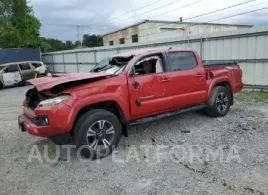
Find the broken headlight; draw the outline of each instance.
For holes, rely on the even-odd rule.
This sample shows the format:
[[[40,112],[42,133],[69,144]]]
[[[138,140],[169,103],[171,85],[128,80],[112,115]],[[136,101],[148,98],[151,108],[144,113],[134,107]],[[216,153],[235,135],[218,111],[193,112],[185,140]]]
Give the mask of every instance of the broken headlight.
[[[60,103],[66,99],[70,97],[70,95],[63,95],[61,96],[60,96],[50,99],[45,100],[40,102],[39,105],[41,107],[49,107],[54,106]]]

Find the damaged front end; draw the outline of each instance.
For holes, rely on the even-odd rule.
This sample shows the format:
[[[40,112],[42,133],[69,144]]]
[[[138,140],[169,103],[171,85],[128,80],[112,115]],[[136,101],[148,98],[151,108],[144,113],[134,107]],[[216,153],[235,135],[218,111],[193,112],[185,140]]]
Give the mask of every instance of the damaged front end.
[[[18,121],[21,131],[26,131],[31,134],[37,136],[42,137],[46,137],[51,139],[57,144],[63,144],[62,142],[60,143],[56,140],[67,140],[65,143],[69,140],[70,136],[71,129],[73,128],[73,110],[72,103],[75,96],[75,92],[82,89],[84,84],[86,89],[91,83],[108,78],[115,75],[96,73],[81,73],[79,74],[59,74],[31,80],[27,81],[35,87],[30,89],[25,93],[26,97],[23,103],[23,114],[19,115]],[[63,139],[63,136],[67,138]]]
[[[26,97],[25,106],[26,106],[32,110],[34,110],[37,106],[42,107],[49,107],[54,106],[69,98],[71,96],[68,94],[64,94],[56,96],[54,96],[50,93],[43,92],[39,92],[35,89],[37,88],[35,88],[28,90],[26,93]]]
[[[26,99],[24,105],[33,110],[38,107],[45,107],[54,106],[69,98],[70,94],[63,92],[74,87],[98,81],[114,75],[107,74],[95,73],[81,73],[79,74],[58,74],[46,77],[30,80],[27,82],[35,86],[34,88],[27,91],[26,94]]]
[[[36,88],[31,88],[33,89],[29,89],[26,93],[26,95],[25,93],[26,98],[24,102],[24,106],[26,106],[32,110],[34,110],[39,104],[41,102],[45,100],[51,98],[42,93],[38,92]]]
[[[36,88],[31,88],[26,93],[26,98],[23,104],[23,113],[19,117],[19,124],[21,131],[26,131],[31,134],[37,136],[43,137],[54,138],[54,137],[62,134],[67,135],[72,128],[68,121],[72,108],[63,102],[72,96],[68,94],[53,94],[48,90],[39,92]]]

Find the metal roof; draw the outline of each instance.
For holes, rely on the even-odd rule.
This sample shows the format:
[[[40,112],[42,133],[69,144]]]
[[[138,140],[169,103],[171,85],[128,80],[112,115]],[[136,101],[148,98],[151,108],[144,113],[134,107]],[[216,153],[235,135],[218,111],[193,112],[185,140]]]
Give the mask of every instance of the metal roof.
[[[122,30],[123,30],[136,26],[146,23],[159,23],[176,24],[191,24],[208,25],[219,25],[232,26],[249,27],[249,28],[254,26],[252,25],[248,25],[242,24],[244,25],[238,24],[231,24],[217,23],[213,23],[197,22],[187,22],[173,21],[157,20],[143,20],[143,21],[136,23],[133,24],[122,28],[105,34],[102,36],[104,36],[121,31]]]

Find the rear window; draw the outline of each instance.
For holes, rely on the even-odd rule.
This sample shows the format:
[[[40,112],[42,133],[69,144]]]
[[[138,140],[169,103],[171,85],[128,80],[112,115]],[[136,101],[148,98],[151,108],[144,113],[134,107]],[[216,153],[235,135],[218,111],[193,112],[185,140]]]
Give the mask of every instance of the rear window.
[[[31,68],[29,64],[21,64],[19,65],[21,70],[23,71],[24,70],[30,70]]]
[[[169,64],[173,71],[184,70],[189,70],[195,68],[197,66],[197,62],[195,56],[193,52],[172,52],[168,54],[168,58]]]
[[[19,70],[18,65],[11,65],[7,66],[7,68],[5,70],[6,73],[14,72],[18,72]]]

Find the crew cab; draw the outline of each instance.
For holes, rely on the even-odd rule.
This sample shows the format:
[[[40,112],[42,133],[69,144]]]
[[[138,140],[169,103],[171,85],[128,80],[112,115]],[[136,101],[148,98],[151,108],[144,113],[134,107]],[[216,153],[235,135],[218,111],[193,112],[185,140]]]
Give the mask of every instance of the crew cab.
[[[203,65],[198,53],[191,50],[172,48],[156,48],[133,51],[106,58],[88,73],[55,74],[45,77],[27,81],[35,86],[26,92],[26,98],[23,103],[23,112],[18,119],[21,131],[27,131],[33,135],[50,138],[57,144],[65,144],[72,140],[79,147],[83,146],[81,153],[87,157],[97,158],[107,156],[118,144],[122,134],[127,136],[127,130],[129,126],[148,122],[184,112],[204,109],[211,117],[221,117],[226,115],[233,104],[233,94],[241,91],[243,87],[241,68],[235,63],[223,63]]]

